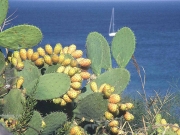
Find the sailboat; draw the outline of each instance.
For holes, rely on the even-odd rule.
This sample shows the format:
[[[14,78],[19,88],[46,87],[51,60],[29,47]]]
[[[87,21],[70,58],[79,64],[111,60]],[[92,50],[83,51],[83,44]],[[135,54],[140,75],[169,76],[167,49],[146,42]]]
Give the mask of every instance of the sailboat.
[[[115,26],[114,21],[114,7],[112,10],[111,20],[110,21],[109,32],[109,36],[115,36],[116,32],[114,30],[114,24]]]

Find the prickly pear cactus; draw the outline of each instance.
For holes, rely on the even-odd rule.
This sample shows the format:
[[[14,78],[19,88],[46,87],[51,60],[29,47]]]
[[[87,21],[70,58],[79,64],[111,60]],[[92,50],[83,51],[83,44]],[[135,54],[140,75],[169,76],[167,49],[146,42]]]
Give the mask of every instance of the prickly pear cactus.
[[[54,131],[60,127],[67,121],[67,117],[65,113],[61,112],[54,112],[50,114],[45,117],[44,118],[45,125],[46,125],[42,133],[42,135],[46,135],[54,133],[52,132]]]
[[[89,95],[84,98],[79,102],[78,101],[78,105],[77,107],[74,111],[76,117],[81,118],[79,119],[86,118],[84,119],[88,121],[93,120],[101,120],[103,117],[104,113],[107,109],[107,104],[108,104],[107,100],[104,99],[102,93],[100,93],[96,92],[98,93],[93,93]]]
[[[1,12],[0,21],[0,27],[1,25],[4,21],[6,17],[8,9],[8,0],[0,0],[0,14]]]
[[[39,28],[36,27],[31,25],[19,25],[8,29],[0,33],[0,46],[14,50],[17,50],[23,48],[29,48],[34,46],[38,44],[42,39],[42,34]]]
[[[2,74],[5,68],[5,59],[3,54],[0,50],[0,76]]]
[[[107,70],[108,69],[112,67],[111,62],[111,57],[110,50],[107,40],[100,34],[96,32],[93,32],[89,34],[86,41],[87,55],[88,58],[91,59],[91,67],[94,74],[99,75],[101,74],[101,70],[102,68]]]
[[[33,87],[34,88],[36,84],[36,91],[34,97],[35,99],[40,100],[46,100],[60,97],[61,96],[66,93],[66,92],[70,87],[70,77],[69,79],[68,75],[61,73],[51,73],[38,77],[40,78],[36,79],[29,84],[26,88],[27,92],[27,95],[31,95],[33,91]]]
[[[112,47],[111,48],[112,54],[116,61],[120,68],[121,67],[126,67],[126,66],[130,60],[134,52],[135,48],[135,38],[134,34],[131,29],[127,27],[124,27],[118,31],[113,39],[112,43]]]
[[[47,74],[48,73],[52,73],[57,72],[57,69],[61,66],[58,64],[56,65],[48,66],[46,69],[45,73]]]

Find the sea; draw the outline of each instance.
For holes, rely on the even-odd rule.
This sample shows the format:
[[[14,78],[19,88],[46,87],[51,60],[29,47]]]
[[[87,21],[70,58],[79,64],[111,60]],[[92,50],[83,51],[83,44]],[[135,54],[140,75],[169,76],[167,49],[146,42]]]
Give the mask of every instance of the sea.
[[[113,38],[108,36],[112,8],[114,8],[115,31],[128,26],[134,33],[136,38],[136,47],[134,55],[139,66],[141,74],[142,82],[137,71],[131,59],[126,68],[131,73],[131,79],[123,94],[136,95],[138,92],[143,93],[142,83],[147,95],[154,95],[155,91],[163,95],[169,92],[175,93],[180,91],[180,38],[180,1],[106,1],[33,1],[13,1],[9,0],[9,7],[8,16],[12,14],[11,18],[15,18],[4,29],[20,24],[25,24],[34,25],[40,28],[43,34],[43,39],[35,48],[40,46],[43,47],[47,44],[51,44],[53,46],[57,43],[61,43],[64,47],[73,44],[77,45],[77,49],[83,50],[85,55],[86,50],[85,46],[87,37],[90,32],[98,32],[104,36],[109,44],[111,44]],[[118,66],[114,60],[112,63],[114,68]]]

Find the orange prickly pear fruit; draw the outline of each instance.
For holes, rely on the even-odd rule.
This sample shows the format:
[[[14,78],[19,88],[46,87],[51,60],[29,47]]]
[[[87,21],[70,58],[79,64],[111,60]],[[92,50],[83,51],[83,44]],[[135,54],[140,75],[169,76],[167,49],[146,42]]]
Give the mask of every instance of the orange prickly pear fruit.
[[[127,108],[126,104],[119,104],[119,109],[123,111],[126,111],[127,109]]]
[[[54,54],[59,54],[60,53],[62,49],[62,45],[59,43],[57,43],[54,48]]]
[[[33,53],[33,49],[28,49],[26,55],[27,53],[27,57],[30,61]]]
[[[112,113],[108,111],[106,111],[104,115],[106,116],[104,117],[108,120],[110,120],[114,119],[114,117]]]
[[[72,102],[72,99],[66,94],[64,94],[63,97],[64,101],[68,103]]]
[[[115,104],[119,102],[120,102],[121,98],[120,99],[120,95],[116,94],[112,94],[109,98],[108,100],[110,103],[114,103]]]
[[[99,89],[99,92],[102,92],[104,87],[106,84],[107,83],[105,83],[101,85]]]
[[[45,55],[44,58],[45,63],[49,65],[52,65],[52,60],[50,56],[49,55]]]
[[[103,89],[103,91],[110,90],[111,89],[111,86],[108,84],[106,84]],[[110,92],[111,92],[112,91],[110,91]]]
[[[34,62],[36,66],[42,66],[44,63],[44,59],[43,58],[39,58]]]
[[[127,110],[134,108],[134,105],[131,103],[126,103]]]
[[[20,76],[17,81],[16,86],[19,90],[20,89],[24,81],[24,78],[21,76]]]
[[[56,104],[57,104],[61,103],[62,99],[63,98],[55,98],[54,100],[53,98],[53,103]]]
[[[14,51],[12,55],[14,57],[18,59],[19,57],[20,59],[20,56],[19,51]]]
[[[108,127],[115,127],[119,126],[119,122],[117,120],[113,120],[111,121],[110,121],[108,125],[110,126]]]
[[[81,67],[85,67],[88,68],[90,66],[91,62],[91,60],[89,59],[84,59],[80,61],[79,60],[79,64]]]
[[[97,83],[93,81],[91,82],[90,83],[90,87],[93,92],[98,92],[98,90]]]
[[[125,112],[124,117],[126,121],[129,121],[134,119],[134,116],[130,113],[126,111],[126,114]]]
[[[115,113],[118,109],[118,105],[117,104],[109,103],[108,104],[108,110],[113,113]]]
[[[60,106],[65,106],[67,103],[63,98],[60,103]]]
[[[73,82],[72,81],[71,86],[73,89],[78,90],[81,88],[81,83],[79,82]]]
[[[26,49],[20,49],[19,53],[22,60],[26,60],[27,58],[27,54]]]
[[[82,50],[78,50],[74,51],[71,55],[75,58],[79,58],[82,57],[83,53]]]
[[[172,129],[174,132],[178,131],[179,127],[180,126],[176,123],[174,124],[173,125]]]
[[[57,70],[58,73],[63,73],[65,69],[65,67],[64,66],[60,66]]]
[[[38,52],[40,56],[44,57],[45,55],[45,51],[42,47],[38,47],[37,49],[37,53]]]
[[[90,74],[89,72],[85,71],[84,71],[80,73],[81,77],[85,80],[89,79],[91,75]]]
[[[36,61],[39,57],[39,53],[38,52],[34,52],[31,57],[31,61]]]
[[[59,62],[60,64],[64,61],[65,57],[65,55],[64,54],[60,54],[59,58]]]
[[[71,77],[71,82],[81,82],[82,80],[82,78],[80,74],[77,73]]]
[[[73,44],[69,46],[67,52],[68,54],[72,54],[76,49],[76,45]]]
[[[16,67],[18,63],[18,62],[17,58],[13,57],[12,57],[11,61],[14,67],[15,66]]]
[[[63,66],[66,66],[70,64],[71,63],[71,59],[69,58],[68,58],[64,59],[64,61],[62,63]]]
[[[119,128],[117,127],[111,127],[110,129],[113,134],[117,134],[119,132]]]
[[[45,48],[46,53],[50,55],[53,54],[53,49],[51,45],[49,44],[47,44],[46,43]]]
[[[75,90],[69,90],[68,92],[67,90],[67,95],[72,99],[73,99],[77,98],[78,94]]]
[[[69,72],[68,70],[68,75],[71,76],[75,75],[77,70],[74,68],[70,68]]]
[[[64,54],[67,54],[68,48],[68,46],[65,46],[62,51]]]
[[[79,65],[80,61],[84,60],[85,59],[81,57],[82,58],[78,58],[76,59]]]
[[[77,60],[73,59],[72,58],[70,65],[72,67],[77,67],[78,63]]]
[[[79,133],[81,129],[80,128],[79,126],[74,126],[70,129],[70,133],[68,134],[73,135],[81,135],[76,133]]]
[[[53,63],[56,64],[59,62],[59,56],[56,54],[52,54],[51,58]]]
[[[22,62],[18,62],[16,66],[17,71],[18,70],[22,70],[24,67],[24,63]]]

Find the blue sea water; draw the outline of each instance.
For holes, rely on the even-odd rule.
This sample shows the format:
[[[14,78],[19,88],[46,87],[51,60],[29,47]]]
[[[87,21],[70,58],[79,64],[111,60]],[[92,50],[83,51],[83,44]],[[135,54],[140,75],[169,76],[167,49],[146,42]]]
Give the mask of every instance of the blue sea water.
[[[176,1],[150,2],[112,2],[114,1],[106,2],[75,2],[61,1],[57,2],[53,1],[40,2],[34,1],[10,1],[9,15],[15,11],[17,12],[13,15],[18,17],[12,21],[6,28],[19,24],[31,24],[39,27],[42,31],[44,36],[42,42],[37,46],[43,46],[48,43],[54,46],[59,41],[64,47],[73,43],[77,45],[77,48],[85,51],[85,43],[87,36],[90,32],[96,31],[102,34],[106,38],[109,43],[111,43],[112,39],[108,34],[110,20],[112,8],[115,7],[115,29],[117,30],[125,26],[126,26],[132,29],[136,37],[136,44],[135,57],[141,69],[142,77],[144,76],[142,66],[145,70],[146,81],[145,79],[145,88],[148,94],[154,93],[154,90],[164,93],[169,89],[173,92],[179,90],[178,87],[179,83],[178,80],[180,76],[180,53],[179,55],[180,47],[180,2]],[[131,80],[125,91],[128,94],[136,93],[136,91],[142,91],[140,79],[132,61],[127,65],[127,69],[131,72]],[[115,61],[113,61],[113,66],[116,67]],[[177,88],[171,88],[172,85]]]

